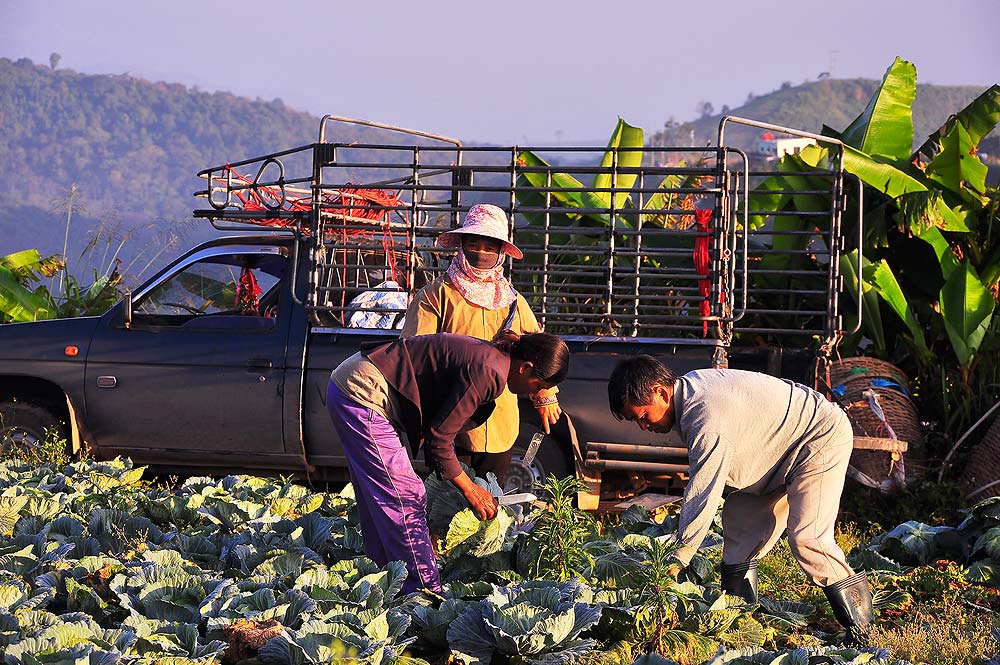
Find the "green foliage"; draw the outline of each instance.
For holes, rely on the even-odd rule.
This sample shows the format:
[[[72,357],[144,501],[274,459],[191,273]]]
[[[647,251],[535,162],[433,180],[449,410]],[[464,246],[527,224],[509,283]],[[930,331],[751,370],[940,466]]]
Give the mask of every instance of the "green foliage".
[[[31,283],[53,275],[63,269],[63,262],[57,257],[50,257],[43,259],[37,249],[20,251],[0,257],[0,323],[33,321],[53,318],[56,309],[43,286],[31,291],[28,287]]]
[[[874,155],[882,155],[896,159],[908,157],[913,142],[912,105],[916,95],[916,69],[912,64],[897,57],[886,73],[877,91],[872,95],[866,108],[840,135],[841,140],[862,152]]]
[[[149,81],[128,75],[89,75],[0,57],[0,114],[4,119],[4,131],[0,137],[0,195],[6,207],[0,213],[0,228],[8,247],[42,247],[46,253],[61,253],[64,236],[62,222],[51,210],[53,201],[75,182],[87,212],[78,216],[69,245],[76,248],[73,237],[83,238],[85,229],[95,230],[103,221],[116,228],[116,235],[129,236],[138,230],[135,248],[145,245],[158,234],[145,228],[153,222],[160,230],[188,219],[196,203],[191,194],[205,185],[195,174],[203,168],[316,141],[319,117],[288,108],[281,100],[248,99],[225,92],[207,92],[179,84]],[[387,136],[379,129],[340,126],[330,133],[331,141],[375,143]]]
[[[582,577],[584,573],[594,562],[593,556],[583,546],[585,541],[596,535],[596,523],[591,514],[573,508],[574,495],[587,489],[582,481],[573,476],[561,479],[551,475],[537,487],[547,495],[548,507],[537,516],[529,536],[530,542],[529,550],[534,554],[529,574],[547,578],[553,578],[561,582]]]
[[[5,460],[33,466],[47,466],[62,467],[70,463],[74,457],[66,440],[55,430],[46,430],[44,438],[33,445],[15,444],[9,441],[4,441],[0,436],[0,450],[3,454]],[[88,455],[87,449],[83,449],[80,453],[80,458],[85,459]]]
[[[579,638],[580,634],[600,621],[601,609],[585,602],[590,590],[577,583],[528,582],[522,585],[498,589],[480,603],[468,608],[449,626],[447,638],[456,659],[467,664],[489,664],[495,655],[518,656],[528,662],[567,663],[573,662],[594,649],[595,641]]]
[[[1000,113],[1000,86],[991,87],[937,130],[915,155],[909,154],[913,138],[912,105],[917,93],[916,73],[912,64],[897,58],[869,99],[867,107],[840,133],[826,126],[823,132],[845,142],[844,169],[865,183],[865,245],[844,257],[841,262],[852,297],[862,301],[865,337],[873,344],[872,352],[895,362],[917,378],[916,396],[927,420],[941,420],[944,431],[954,439],[1000,395],[996,354],[1000,346],[995,315],[1000,267],[1000,235],[996,231],[998,188],[985,185],[986,168],[978,157],[976,146],[995,126]],[[814,147],[781,160],[797,171],[826,165],[830,150]],[[808,210],[809,196],[797,196],[785,203],[793,210]],[[848,215],[860,205],[855,188],[848,188]],[[843,342],[840,353],[850,356],[861,337]],[[857,293],[855,264],[862,261],[862,293]],[[766,184],[759,190],[764,197],[778,187]],[[809,220],[801,219],[797,228],[808,228]],[[781,222],[794,225],[796,216]]]
[[[447,584],[442,594],[400,594],[406,570],[401,561],[379,566],[345,546],[345,534],[356,527],[349,490],[337,495],[312,492],[285,479],[192,477],[171,486],[153,487],[128,460],[40,466],[0,462],[0,646],[12,663],[78,658],[119,658],[121,662],[206,662],[235,656],[234,626],[274,628],[244,656],[271,663],[421,663],[407,649],[438,663],[448,657],[469,663],[632,663],[722,663],[863,662],[859,651],[822,645],[831,623],[821,592],[804,581],[783,543],[759,564],[763,602],[756,608],[720,592],[709,560],[697,555],[678,581],[673,574],[675,516],[656,521],[638,507],[577,538],[593,563],[580,571],[587,581],[543,579],[494,584],[475,571]],[[973,632],[967,654],[985,654],[986,623],[954,609],[973,606],[1000,609],[986,561],[1000,546],[1000,499],[974,506],[962,526],[934,533],[934,547],[947,554],[964,549],[972,562],[909,567],[889,561],[873,544],[864,548],[883,630],[868,663],[894,663],[884,646],[899,643],[908,611],[949,602],[951,622]],[[565,510],[574,488],[551,478],[546,484],[554,502],[547,507],[532,506],[521,520],[516,515],[504,542],[518,544],[544,537],[544,514],[576,515]],[[902,525],[872,541],[907,552],[927,528]],[[463,516],[455,514],[455,552],[471,544],[481,527],[462,531]],[[920,653],[928,663],[947,651],[942,638]],[[958,634],[938,622],[929,634]]]

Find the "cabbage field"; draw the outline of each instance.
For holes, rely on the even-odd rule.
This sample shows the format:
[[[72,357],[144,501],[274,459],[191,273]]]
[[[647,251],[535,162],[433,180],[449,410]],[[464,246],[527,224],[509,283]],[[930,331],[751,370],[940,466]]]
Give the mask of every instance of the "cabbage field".
[[[381,568],[361,555],[362,540],[349,487],[341,493],[316,492],[289,481],[244,476],[198,477],[157,486],[127,460],[50,465],[0,463],[0,650],[5,664],[228,663],[350,663],[405,664],[710,663],[803,665],[840,662],[880,664],[911,662],[894,653],[932,634],[915,618],[928,597],[962,608],[971,624],[944,629],[966,631],[966,649],[989,649],[998,601],[992,585],[1000,578],[1000,498],[982,502],[957,526],[905,523],[856,546],[851,559],[873,579],[878,625],[869,648],[838,647],[838,628],[822,597],[779,551],[761,562],[761,603],[750,606],[719,591],[717,574],[718,533],[676,579],[669,564],[675,518],[634,507],[619,516],[596,518],[571,508],[574,480],[550,480],[540,492],[548,502],[502,509],[495,520],[479,523],[450,484],[428,479],[429,522],[436,535],[445,592],[400,594],[405,568],[398,561]],[[500,493],[492,479],[476,481]]]

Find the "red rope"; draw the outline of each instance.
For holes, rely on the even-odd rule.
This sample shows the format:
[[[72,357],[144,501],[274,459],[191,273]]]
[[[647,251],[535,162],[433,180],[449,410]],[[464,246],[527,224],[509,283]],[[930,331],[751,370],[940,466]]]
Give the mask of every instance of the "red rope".
[[[707,209],[697,209],[694,211],[696,227],[699,234],[695,239],[695,244],[693,254],[693,260],[695,271],[698,275],[706,277],[698,280],[698,289],[702,299],[699,304],[699,314],[707,320],[703,320],[703,337],[708,335],[708,323],[707,318],[712,313],[709,300],[710,290],[710,281],[707,277],[710,273],[710,256],[709,251],[711,239],[710,232],[710,224],[712,216],[712,211]]]
[[[405,204],[397,195],[382,189],[369,189],[349,185],[343,188],[323,192],[321,196],[324,213],[343,222],[339,224],[327,224],[323,227],[328,236],[339,232],[342,243],[345,268],[341,268],[341,284],[347,284],[347,242],[350,237],[373,237],[381,230],[381,243],[393,281],[405,288],[409,285],[409,270],[401,274],[396,265],[395,254],[395,240],[391,228],[392,212],[400,213],[404,223],[409,222]],[[221,175],[214,178],[215,183],[231,192],[239,202],[239,207],[245,211],[275,212],[274,203],[281,200],[281,189],[277,186],[255,185],[251,178],[227,166]],[[309,212],[313,203],[310,195],[289,196],[286,189],[286,196],[279,210],[294,212]],[[294,226],[298,220],[265,217],[249,221],[255,225],[284,228]],[[346,290],[341,293],[341,307],[346,307]],[[409,245],[410,231],[408,224],[404,244]],[[310,230],[303,225],[299,229],[307,235]],[[347,228],[355,224],[360,228]]]

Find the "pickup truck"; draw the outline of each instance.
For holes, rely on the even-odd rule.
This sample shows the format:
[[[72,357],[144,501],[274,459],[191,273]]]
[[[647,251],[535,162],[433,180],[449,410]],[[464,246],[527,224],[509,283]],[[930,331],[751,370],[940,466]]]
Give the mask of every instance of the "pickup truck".
[[[32,445],[54,430],[75,451],[86,445],[101,458],[122,455],[168,470],[302,474],[328,480],[347,479],[346,462],[323,402],[330,370],[372,338],[394,339],[411,293],[447,267],[448,256],[433,240],[476,202],[496,203],[511,213],[516,241],[526,256],[509,273],[547,331],[562,335],[572,350],[571,371],[559,390],[564,416],[528,465],[520,457],[538,425],[527,407],[507,488],[520,489],[549,474],[578,474],[590,488],[579,496],[580,507],[595,508],[650,490],[677,495],[686,483],[686,453],[673,439],[652,436],[609,416],[605,381],[619,357],[644,352],[661,357],[680,371],[727,364],[805,380],[845,331],[839,307],[844,182],[836,140],[737,118],[723,119],[716,147],[568,148],[466,147],[454,139],[327,115],[316,143],[204,170],[206,205],[193,213],[224,233],[183,253],[101,316],[0,325],[0,437],[8,445]],[[786,166],[778,179],[769,164],[723,142],[725,129],[734,125],[813,139],[828,151],[832,190],[816,190]],[[381,127],[411,140],[364,145],[326,140],[328,126],[347,121]]]

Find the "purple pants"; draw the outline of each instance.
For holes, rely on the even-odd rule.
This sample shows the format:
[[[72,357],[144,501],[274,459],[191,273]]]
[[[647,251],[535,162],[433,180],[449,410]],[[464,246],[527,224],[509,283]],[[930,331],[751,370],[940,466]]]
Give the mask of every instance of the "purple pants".
[[[427,503],[424,484],[414,471],[406,450],[392,424],[383,416],[349,398],[330,380],[327,396],[327,407],[343,447],[354,489],[359,513],[366,556],[382,566],[393,560],[403,561],[409,570],[402,592],[408,593],[424,587],[436,592],[441,592],[440,579],[426,518]]]

